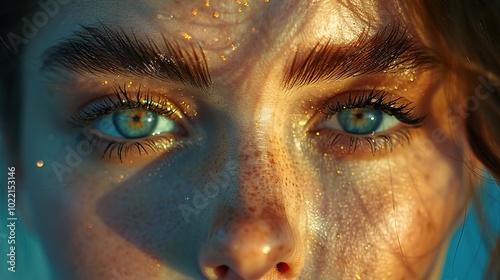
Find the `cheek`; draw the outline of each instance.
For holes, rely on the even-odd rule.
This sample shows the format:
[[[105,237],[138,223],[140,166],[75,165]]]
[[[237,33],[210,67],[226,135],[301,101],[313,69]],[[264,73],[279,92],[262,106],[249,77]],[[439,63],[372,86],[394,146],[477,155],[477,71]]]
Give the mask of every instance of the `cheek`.
[[[327,257],[317,257],[317,263],[329,266],[342,276],[346,271],[355,272],[360,276],[365,275],[391,276],[400,275],[419,275],[434,258],[465,201],[464,192],[460,183],[461,164],[452,164],[450,159],[436,151],[426,156],[424,161],[418,161],[411,155],[413,151],[424,148],[417,143],[403,149],[398,149],[384,156],[380,154],[366,160],[335,162],[329,162],[324,169],[319,177],[322,187],[318,188],[309,198],[316,203],[309,203],[310,228],[316,239],[312,246],[323,253],[313,254]]]
[[[162,166],[155,164],[147,165],[143,163],[154,160],[135,161],[134,165],[123,163],[118,168],[111,164],[106,165],[95,152],[91,154],[82,153],[78,142],[60,135],[54,135],[51,140],[37,141],[37,156],[30,155],[23,170],[27,170],[24,185],[28,186],[23,192],[36,231],[40,236],[47,253],[57,273],[61,273],[63,279],[113,279],[129,275],[140,276],[144,279],[167,277],[164,267],[164,259],[166,254],[175,255],[176,246],[171,245],[178,241],[179,232],[187,232],[186,223],[178,208],[180,197],[190,197],[183,191],[188,183],[175,180],[167,180],[177,171],[162,172],[161,176],[156,174]],[[35,167],[36,158],[44,159],[44,165],[41,169]]]

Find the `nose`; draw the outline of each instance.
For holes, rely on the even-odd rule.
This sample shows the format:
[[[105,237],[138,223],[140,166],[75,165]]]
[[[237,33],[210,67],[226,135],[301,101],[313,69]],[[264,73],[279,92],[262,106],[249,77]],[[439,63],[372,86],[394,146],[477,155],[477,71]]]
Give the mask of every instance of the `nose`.
[[[247,280],[266,279],[290,279],[297,275],[300,270],[301,262],[299,255],[300,250],[295,241],[291,229],[282,218],[273,219],[239,216],[241,217],[229,218],[220,224],[209,238],[208,243],[200,258],[201,269],[208,279],[243,279]]]

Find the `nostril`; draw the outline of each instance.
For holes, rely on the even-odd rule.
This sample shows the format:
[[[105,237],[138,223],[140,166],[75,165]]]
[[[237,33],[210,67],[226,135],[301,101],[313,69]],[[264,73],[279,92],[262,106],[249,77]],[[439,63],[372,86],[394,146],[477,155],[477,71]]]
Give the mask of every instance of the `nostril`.
[[[223,279],[226,275],[228,273],[229,267],[225,265],[220,265],[214,269],[214,274],[216,275],[217,279]]]
[[[282,274],[286,274],[290,269],[289,265],[287,263],[281,262],[276,265],[276,267],[277,271]]]

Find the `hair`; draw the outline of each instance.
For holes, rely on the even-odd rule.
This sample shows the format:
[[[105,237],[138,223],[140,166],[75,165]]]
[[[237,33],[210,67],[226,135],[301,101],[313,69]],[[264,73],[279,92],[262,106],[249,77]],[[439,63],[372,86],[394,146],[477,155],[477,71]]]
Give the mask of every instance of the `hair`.
[[[497,32],[500,28],[500,18],[497,13],[500,9],[500,0],[464,0],[460,1],[442,0],[420,0],[416,1],[399,1],[404,13],[420,30],[425,31],[426,44],[440,56],[445,67],[452,69],[453,83],[449,87],[449,94],[464,104],[468,97],[473,96],[478,85],[478,77],[488,80],[490,84],[495,85],[495,89],[486,100],[479,102],[479,107],[472,109],[465,107],[463,123],[467,145],[473,156],[492,174],[496,181],[500,182],[500,117],[500,65],[500,37]],[[6,136],[5,142],[11,152],[9,160],[14,163],[18,162],[20,135],[19,123],[15,121],[20,119],[22,97],[18,94],[6,94],[21,91],[20,81],[19,56],[0,40],[1,51],[0,59],[0,128]],[[9,32],[20,33],[19,19],[34,9],[36,1],[8,1],[0,11],[0,34],[4,39]],[[484,238],[491,251],[486,277],[500,278],[500,236],[494,233],[482,214],[478,214],[484,230]],[[481,213],[486,211],[480,207],[481,203],[475,187],[479,182],[470,187],[472,197]],[[481,170],[477,166],[467,164],[473,174],[479,174]],[[468,161],[468,156],[464,150],[464,159]]]
[[[404,1],[404,8],[421,31],[425,30],[430,49],[437,51],[446,67],[452,70],[454,84],[449,87],[450,95],[454,95],[465,108],[463,124],[468,146],[477,160],[492,174],[498,184],[500,180],[500,125],[500,94],[499,90],[500,80],[500,37],[497,32],[500,28],[500,19],[497,13],[500,9],[500,1],[494,0],[465,0],[459,1],[443,0],[439,1],[431,0],[422,0],[418,1]],[[483,238],[491,252],[488,266],[485,276],[500,279],[500,236],[493,231],[487,221],[484,214],[485,210],[480,207],[481,203],[475,187],[471,187],[472,198],[478,207],[479,218],[484,230]],[[477,107],[470,108],[465,104],[467,99],[474,96],[479,83],[478,78],[482,78],[492,85],[494,90],[486,100],[478,101]],[[478,175],[479,169],[472,164],[470,172]]]

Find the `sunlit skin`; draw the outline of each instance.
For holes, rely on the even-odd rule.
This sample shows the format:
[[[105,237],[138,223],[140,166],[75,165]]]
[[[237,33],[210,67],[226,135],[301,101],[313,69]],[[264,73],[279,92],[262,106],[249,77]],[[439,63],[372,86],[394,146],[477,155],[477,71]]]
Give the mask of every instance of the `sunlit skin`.
[[[306,54],[319,43],[348,44],[365,32],[370,34],[401,21],[418,44],[425,39],[425,31],[417,30],[391,5],[368,2],[343,4],[337,1],[272,1],[143,1],[92,1],[69,3],[30,41],[24,54],[23,157],[24,183],[23,212],[30,229],[40,237],[56,276],[65,279],[412,279],[439,275],[442,253],[455,223],[460,219],[466,197],[460,132],[447,130],[445,115],[444,78],[448,70],[438,65],[407,71],[402,67],[389,72],[325,80],[290,88],[283,87],[283,77],[297,53]],[[164,37],[188,49],[201,45],[212,80],[211,89],[203,90],[191,85],[158,79],[102,73],[77,73],[62,70],[59,75],[45,75],[40,69],[46,51],[85,26],[99,27],[101,23],[155,41],[161,48]],[[181,135],[149,136],[158,146],[141,155],[135,147],[120,159],[116,152],[104,153],[106,142],[100,142],[87,154],[88,145],[83,146],[81,134],[95,132],[90,124],[84,127],[70,125],[69,120],[88,104],[112,92],[116,85],[124,86],[131,95],[139,87],[162,102],[169,99],[175,112],[171,117],[186,132]],[[355,151],[349,147],[350,134],[326,126],[325,107],[329,100],[340,101],[374,89],[386,91],[389,101],[401,97],[396,106],[412,102],[416,113],[426,117],[422,125],[408,130],[412,141],[401,140],[372,151],[365,139]],[[86,152],[68,164],[68,149]],[[432,134],[440,127],[444,127],[444,141],[435,141]],[[404,128],[402,123],[376,135],[387,135]],[[57,176],[54,163],[63,164],[69,168]],[[341,133],[340,140],[331,146],[332,133]],[[46,163],[40,169],[35,165],[40,159]],[[198,201],[201,193],[207,200]]]

